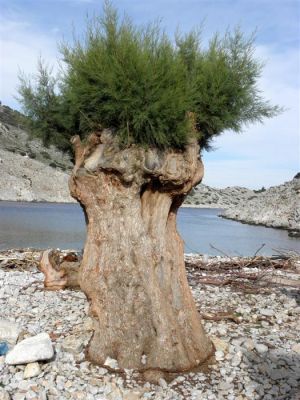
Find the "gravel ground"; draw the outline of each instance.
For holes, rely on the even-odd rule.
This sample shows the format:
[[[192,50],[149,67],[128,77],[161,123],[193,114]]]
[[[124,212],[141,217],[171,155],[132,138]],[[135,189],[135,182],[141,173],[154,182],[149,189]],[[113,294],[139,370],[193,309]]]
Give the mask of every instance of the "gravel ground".
[[[212,259],[193,255],[187,256],[188,265],[187,270],[189,282],[200,313],[206,318],[223,315],[224,319],[214,320],[204,319],[203,323],[207,332],[213,339],[217,350],[214,360],[200,371],[178,376],[168,383],[162,378],[157,386],[143,381],[138,373],[128,370],[122,373],[115,373],[85,361],[84,346],[88,343],[94,325],[88,314],[88,305],[84,293],[68,290],[53,292],[45,291],[43,287],[43,276],[31,262],[22,262],[22,252],[16,256],[21,262],[7,264],[7,253],[0,253],[0,318],[17,322],[22,329],[19,340],[43,332],[49,333],[55,349],[55,357],[47,362],[39,362],[37,377],[25,379],[25,365],[12,366],[5,363],[5,356],[0,357],[0,399],[40,399],[129,400],[148,399],[235,400],[278,399],[295,400],[300,399],[300,302],[299,283],[300,263],[296,260],[293,268],[264,270],[264,274],[275,275],[285,279],[285,286],[278,284],[262,284],[257,281],[251,281],[251,286],[222,285],[218,286],[201,283],[201,279],[221,277],[224,272],[190,266],[199,260],[209,264]],[[242,272],[257,274],[260,269],[243,267]],[[25,252],[27,258],[30,253],[32,260],[39,258],[39,252]],[[230,314],[235,318],[225,319]],[[213,258],[221,263],[223,259]]]

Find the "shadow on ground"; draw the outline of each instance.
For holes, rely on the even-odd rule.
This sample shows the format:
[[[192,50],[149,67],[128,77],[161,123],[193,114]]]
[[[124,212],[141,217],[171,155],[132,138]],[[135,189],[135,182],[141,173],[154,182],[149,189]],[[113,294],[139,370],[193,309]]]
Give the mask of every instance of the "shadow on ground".
[[[295,300],[298,306],[300,306],[300,290],[298,289],[291,289],[283,288],[279,290],[283,293],[281,294],[283,294]]]
[[[264,354],[259,354],[254,351],[247,351],[244,355],[243,361],[247,364],[246,369],[248,373],[249,381],[249,395],[252,389],[259,393],[259,399],[264,400],[300,400],[300,354],[293,352],[285,352],[281,350],[273,349]]]

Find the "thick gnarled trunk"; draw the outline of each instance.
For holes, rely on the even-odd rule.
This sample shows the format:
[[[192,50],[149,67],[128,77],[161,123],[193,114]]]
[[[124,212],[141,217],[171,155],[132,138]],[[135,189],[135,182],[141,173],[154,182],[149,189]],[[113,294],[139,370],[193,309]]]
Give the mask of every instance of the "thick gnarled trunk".
[[[85,146],[81,145],[78,136],[74,138],[76,164],[70,182],[71,193],[84,208],[87,219],[87,237],[79,275],[81,287],[88,297],[95,320],[96,329],[88,349],[89,359],[103,365],[107,357],[115,358],[121,368],[131,368],[141,370],[184,371],[192,369],[206,360],[213,353],[213,347],[203,330],[185,275],[183,243],[176,229],[176,215],[186,193],[201,180],[203,173],[202,164],[198,156],[199,148],[196,142],[191,142],[184,151],[165,151],[147,150],[134,146],[121,150],[108,130],[91,136]]]

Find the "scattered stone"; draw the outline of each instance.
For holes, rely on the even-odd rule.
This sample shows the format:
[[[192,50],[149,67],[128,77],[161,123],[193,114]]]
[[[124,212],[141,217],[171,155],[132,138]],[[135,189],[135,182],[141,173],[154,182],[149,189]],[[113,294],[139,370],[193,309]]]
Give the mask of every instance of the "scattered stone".
[[[228,343],[221,339],[217,337],[212,337],[211,339],[216,349],[216,351],[223,351],[221,352],[226,353],[228,349]]]
[[[18,392],[14,394],[13,400],[25,400],[26,398],[26,394],[22,392]]]
[[[89,315],[88,301],[81,292],[66,290],[59,292],[32,290],[39,287],[37,281],[43,282],[43,276],[31,268],[26,268],[26,264],[23,260],[22,268],[0,268],[0,301],[1,319],[18,321],[22,329],[18,339],[20,341],[30,335],[34,336],[39,332],[51,332],[50,336],[55,344],[56,355],[52,363],[39,363],[40,373],[29,378],[28,370],[32,369],[31,364],[8,365],[5,361],[5,356],[0,356],[0,385],[13,399],[34,400],[180,400],[250,400],[296,399],[300,373],[298,329],[299,325],[300,297],[294,287],[264,287],[264,293],[260,293],[260,288],[253,282],[255,293],[243,294],[232,289],[230,285],[219,287],[200,284],[198,278],[210,275],[210,270],[187,267],[188,278],[198,307],[206,313],[217,314],[229,311],[236,315],[245,314],[244,319],[236,324],[229,320],[203,320],[204,328],[212,339],[216,348],[218,361],[212,361],[203,367],[192,372],[182,374],[170,381],[175,376],[158,371],[148,371],[140,376],[136,371],[127,369],[121,374],[115,372],[115,368],[104,369],[85,360],[84,352],[74,353],[87,344],[92,332],[92,320]],[[299,278],[295,269],[286,270],[280,267],[270,271],[265,265],[261,272],[286,276],[290,276],[292,281]],[[27,252],[17,255],[23,259],[39,259],[40,252]],[[252,272],[256,274],[261,271],[258,267],[242,267],[239,272],[246,273]],[[219,270],[218,275],[226,278],[226,274],[234,274],[237,270]],[[214,265],[222,263],[223,257],[213,257]],[[263,315],[260,310],[273,310],[274,315]],[[7,251],[8,258],[16,257],[16,251]],[[202,259],[201,256],[190,255],[191,258]],[[0,260],[3,256],[4,252],[0,252]],[[19,287],[29,287],[20,291]],[[212,262],[208,256],[206,262]],[[272,318],[272,325],[267,323]],[[146,356],[140,360],[147,361]]]
[[[1,319],[0,320],[0,341],[6,342],[9,344],[14,345],[17,341],[20,331],[18,324],[15,323],[7,320]]]
[[[42,333],[35,336],[27,338],[20,342],[8,353],[6,357],[5,362],[10,365],[26,364],[41,360],[48,360],[52,358],[54,354],[53,347],[49,335],[46,333]]]
[[[146,365],[147,361],[147,357],[144,353],[141,358],[141,363],[144,365]]]
[[[123,400],[139,400],[143,398],[143,393],[142,393],[135,391],[133,392],[127,392],[123,393]]]
[[[215,356],[216,360],[219,361],[220,361],[224,359],[224,352],[219,350],[220,351],[216,351]]]
[[[258,353],[262,354],[267,352],[268,351],[268,347],[266,345],[262,344],[255,344],[255,348]]]
[[[30,363],[26,365],[24,372],[24,376],[23,374],[24,379],[27,379],[32,378],[39,375],[41,372],[41,370],[38,362],[33,362],[35,363]]]
[[[167,381],[166,383],[165,379],[161,378],[159,380],[159,385],[163,388],[167,388],[168,386]]]
[[[274,311],[271,309],[261,309],[260,312],[261,315],[268,316],[274,316]]]
[[[300,354],[300,343],[297,344],[292,347],[292,351],[297,353]]]
[[[224,382],[220,382],[219,386],[218,384],[218,389],[222,391],[228,392],[229,391],[233,388],[233,384],[229,382],[223,381]]]
[[[0,388],[0,400],[10,400],[11,398],[9,394],[6,390]]]
[[[65,338],[62,343],[62,349],[67,352],[71,353],[75,355],[82,352],[84,348],[83,342],[81,338],[73,335],[70,335]]]
[[[245,340],[243,343],[243,347],[244,347],[248,350],[250,351],[253,350],[255,345],[254,344],[253,340],[249,339]]]
[[[222,326],[218,328],[218,331],[220,335],[225,336],[227,333],[227,329],[223,326]]]
[[[232,360],[231,361],[231,365],[235,367],[239,366],[242,360],[242,352],[240,351],[238,351],[234,356]]]
[[[119,369],[119,366],[117,360],[113,359],[114,358],[107,357],[105,361],[104,366],[106,366],[112,369]]]

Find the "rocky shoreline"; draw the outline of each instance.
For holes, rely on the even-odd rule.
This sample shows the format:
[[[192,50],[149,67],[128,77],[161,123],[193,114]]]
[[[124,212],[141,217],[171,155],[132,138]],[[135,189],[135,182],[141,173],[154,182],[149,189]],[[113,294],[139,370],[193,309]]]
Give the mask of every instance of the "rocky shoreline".
[[[222,217],[239,221],[244,223],[256,225],[261,225],[274,228],[286,229],[290,231],[295,237],[300,236],[300,178],[293,178],[295,179],[278,186],[269,188],[269,189],[249,198],[247,202],[242,202],[234,206],[232,205],[227,208],[221,215]]]
[[[79,291],[65,290],[56,292],[46,291],[43,286],[43,276],[36,268],[41,251],[27,250],[0,252],[0,306],[1,310],[0,333],[5,320],[15,327],[11,332],[12,348],[27,338],[43,334],[43,338],[50,342],[54,351],[53,358],[15,365],[6,362],[6,355],[0,356],[0,399],[24,400],[33,399],[136,400],[140,399],[173,400],[274,400],[298,400],[300,383],[300,346],[298,332],[300,309],[300,261],[298,256],[281,255],[276,258],[251,257],[247,258],[202,257],[197,255],[186,255],[186,267],[190,286],[207,332],[214,342],[216,349],[215,358],[201,370],[179,375],[174,379],[161,378],[155,383],[146,382],[135,370],[119,371],[113,359],[105,366],[96,366],[86,360],[84,350],[93,332],[93,323],[88,313],[88,303],[84,294]],[[0,337],[0,342],[8,341],[6,329],[6,338]]]
[[[223,189],[216,189],[203,185],[198,185],[185,202],[185,206],[189,207],[214,207],[223,209],[220,214],[221,217],[253,225],[260,225],[273,228],[278,228],[288,230],[293,237],[300,237],[300,178],[297,174],[292,180],[281,185],[258,191],[254,191],[244,188],[235,187]]]

